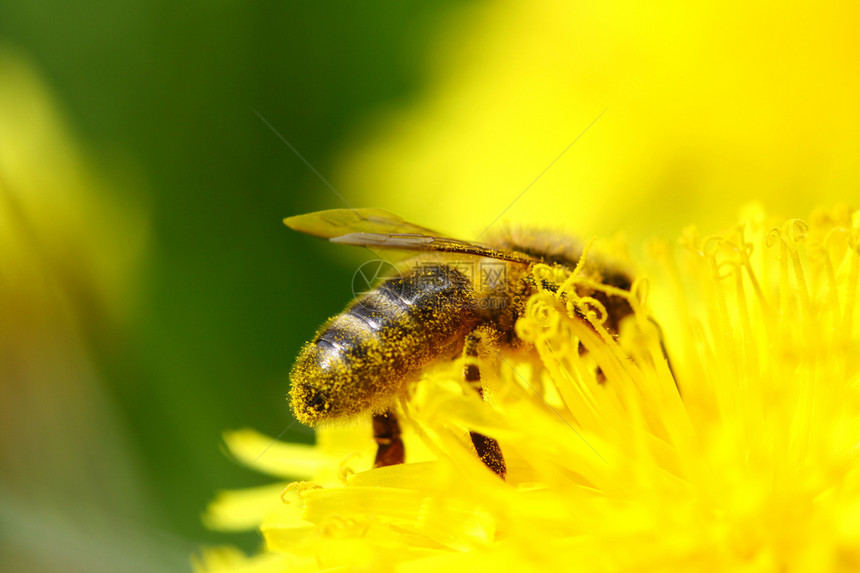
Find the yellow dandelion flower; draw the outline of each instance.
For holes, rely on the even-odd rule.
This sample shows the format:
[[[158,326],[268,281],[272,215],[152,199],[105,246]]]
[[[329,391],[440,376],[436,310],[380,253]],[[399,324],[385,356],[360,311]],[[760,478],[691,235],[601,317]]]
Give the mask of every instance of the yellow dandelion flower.
[[[860,77],[858,70],[860,3],[826,0],[811,4],[796,0],[718,3],[674,1],[649,4],[628,0],[583,3],[548,0],[494,0],[459,9],[441,25],[427,55],[426,88],[409,101],[366,115],[338,164],[334,179],[356,205],[379,205],[435,228],[470,236],[476,226],[487,225],[559,154],[563,155],[539,181],[539,188],[516,201],[517,222],[559,225],[590,235],[621,228],[632,237],[649,237],[655,218],[666,232],[674,235],[690,220],[716,228],[732,219],[754,188],[756,199],[769,206],[792,205],[804,214],[820,202],[837,202],[856,195],[859,117]],[[475,218],[449,216],[453,206]],[[683,204],[684,209],[650,209],[667,204]],[[559,208],[545,209],[546,201]]]
[[[515,330],[534,350],[526,356],[503,356],[487,383],[493,391],[491,404],[462,389],[460,360],[431,370],[399,406],[409,424],[403,429],[410,457],[407,464],[371,469],[373,444],[365,428],[320,430],[316,447],[277,443],[260,456],[271,440],[248,430],[227,435],[227,446],[240,459],[285,481],[268,489],[222,494],[208,511],[208,523],[221,528],[258,527],[266,543],[263,552],[250,558],[233,549],[206,550],[194,561],[198,572],[361,571],[517,571],[720,570],[793,571],[848,570],[860,567],[860,375],[857,290],[860,267],[860,213],[844,208],[815,211],[808,221],[793,220],[775,225],[755,207],[747,210],[744,223],[724,234],[702,237],[692,227],[684,233],[678,254],[668,243],[655,243],[650,251],[655,266],[650,283],[638,280],[629,296],[634,313],[622,323],[618,338],[607,334],[599,302],[576,298],[576,273],[557,291],[534,294]],[[477,459],[467,436],[472,429],[499,440],[508,464],[507,480],[500,480]],[[551,268],[538,266],[533,273],[549,273]]]

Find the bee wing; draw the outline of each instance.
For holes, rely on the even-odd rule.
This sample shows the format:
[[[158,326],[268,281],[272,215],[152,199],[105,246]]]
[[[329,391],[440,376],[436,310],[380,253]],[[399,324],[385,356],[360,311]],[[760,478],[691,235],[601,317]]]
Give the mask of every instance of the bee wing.
[[[318,237],[330,239],[353,233],[396,234],[417,234],[436,235],[440,234],[431,230],[408,222],[397,215],[381,209],[335,209],[310,213],[286,218],[284,222],[287,226],[297,231]]]
[[[351,245],[413,251],[430,251],[452,253],[485,257],[519,263],[528,264],[539,260],[518,252],[493,248],[477,244],[444,237],[415,233],[382,234],[361,232],[348,234],[331,238],[332,242]]]
[[[433,251],[478,256],[526,264],[540,261],[524,254],[446,237],[428,229],[411,223],[392,213],[379,209],[337,209],[306,214],[284,219],[284,223],[292,229],[318,237],[330,239],[332,242],[366,247],[407,251]]]

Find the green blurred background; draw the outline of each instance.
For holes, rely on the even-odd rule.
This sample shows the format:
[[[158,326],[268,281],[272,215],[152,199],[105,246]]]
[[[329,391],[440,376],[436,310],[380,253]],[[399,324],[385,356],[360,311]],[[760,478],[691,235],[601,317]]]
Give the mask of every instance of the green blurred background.
[[[316,3],[278,2],[163,2],[150,0],[110,2],[0,2],[0,104],[6,107],[0,137],[8,160],[0,172],[3,251],[2,272],[2,461],[0,465],[0,571],[184,571],[199,544],[237,544],[250,552],[260,546],[258,533],[225,534],[206,531],[199,517],[217,490],[267,483],[271,480],[240,467],[221,451],[222,431],[247,425],[275,436],[293,421],[285,400],[288,371],[296,351],[325,317],[339,310],[349,298],[353,264],[325,243],[291,233],[280,223],[283,216],[344,205],[253,111],[257,110],[325,176],[361,118],[394,103],[407,101],[420,91],[426,46],[453,3],[426,0]],[[285,438],[311,442],[311,432],[293,425]]]

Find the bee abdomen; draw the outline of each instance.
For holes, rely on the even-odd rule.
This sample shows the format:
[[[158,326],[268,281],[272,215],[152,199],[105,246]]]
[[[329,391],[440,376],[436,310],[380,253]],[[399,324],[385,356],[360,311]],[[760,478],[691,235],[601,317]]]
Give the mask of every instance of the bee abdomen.
[[[382,336],[391,337],[417,330],[423,331],[428,336],[448,338],[451,324],[460,321],[471,322],[475,311],[474,297],[471,284],[462,273],[446,265],[435,265],[431,267],[419,267],[410,274],[386,280],[373,290],[354,302],[345,312],[334,318],[320,334],[315,342],[326,344],[343,352],[361,352],[361,347],[373,344]]]
[[[355,302],[342,313],[334,318],[320,333],[314,343],[327,345],[340,354],[347,355],[356,353],[363,354],[362,347],[377,343],[382,333],[396,323],[408,320],[409,316],[405,311],[407,307],[391,302],[390,298],[384,295],[382,288],[377,288]]]
[[[479,319],[472,285],[463,273],[444,265],[440,265],[430,272],[420,267],[405,276],[390,279],[357,301],[323,327],[316,339],[303,349],[291,373],[293,387],[291,393],[294,412],[306,423],[355,414],[361,411],[382,407],[402,388],[402,384],[418,375],[422,369],[435,359],[455,354],[462,345],[466,334],[472,330]]]

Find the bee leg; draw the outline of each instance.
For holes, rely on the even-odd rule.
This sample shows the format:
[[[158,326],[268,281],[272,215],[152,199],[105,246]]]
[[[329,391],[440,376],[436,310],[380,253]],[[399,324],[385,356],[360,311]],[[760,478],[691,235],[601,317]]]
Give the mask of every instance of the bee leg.
[[[395,413],[391,410],[387,410],[383,413],[373,414],[373,429],[374,439],[378,446],[374,464],[374,467],[379,467],[400,464],[404,463],[405,455],[405,451],[401,436],[401,430]]]
[[[665,357],[666,363],[674,383],[679,395],[682,396],[682,392],[678,382],[678,380],[667,351],[665,344],[665,339],[663,331],[658,322],[652,318],[649,318],[650,322],[656,327],[663,356]]]
[[[492,471],[504,480],[506,474],[506,464],[500,446],[496,440],[474,431],[470,431],[471,440],[481,461]],[[468,385],[476,389],[480,396],[484,397],[483,388],[480,384],[481,377],[479,368],[477,363],[478,347],[482,336],[477,332],[472,332],[466,339],[464,350],[465,363],[464,376]]]

